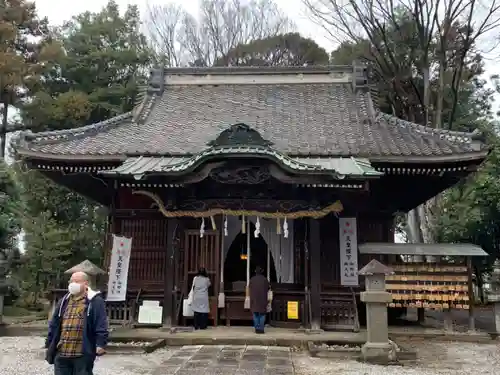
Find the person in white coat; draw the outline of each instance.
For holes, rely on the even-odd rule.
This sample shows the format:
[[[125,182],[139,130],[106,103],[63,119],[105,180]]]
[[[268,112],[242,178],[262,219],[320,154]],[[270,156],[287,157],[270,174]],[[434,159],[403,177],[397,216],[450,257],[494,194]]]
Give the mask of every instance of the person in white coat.
[[[210,279],[209,279],[205,268],[201,267],[199,270],[197,276],[194,277],[192,287],[193,296],[192,301],[191,307],[194,314],[194,327],[197,331],[199,329],[203,330],[207,328],[208,322],[208,316],[210,311],[209,300],[209,289],[211,285]]]

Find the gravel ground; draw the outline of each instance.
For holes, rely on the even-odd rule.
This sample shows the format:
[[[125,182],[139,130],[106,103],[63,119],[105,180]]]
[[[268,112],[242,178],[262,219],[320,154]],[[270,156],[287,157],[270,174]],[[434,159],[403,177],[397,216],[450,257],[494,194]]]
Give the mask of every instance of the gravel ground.
[[[429,341],[398,342],[402,347],[418,351],[419,363],[402,367],[398,366],[383,367],[363,364],[352,361],[337,361],[325,359],[311,358],[303,353],[294,353],[294,362],[296,375],[329,375],[333,374],[346,375],[458,375],[500,375],[500,345],[481,345],[466,343],[440,343]],[[53,369],[43,359],[43,339],[38,337],[0,337],[0,375],[53,375]],[[94,375],[127,375],[150,374],[168,357],[172,354],[172,350],[162,349],[148,355],[110,355],[97,359]]]
[[[296,375],[329,375],[333,374],[352,375],[472,375],[500,375],[500,344],[494,345],[463,343],[441,343],[429,341],[413,341],[397,341],[400,346],[418,352],[418,359],[416,364],[401,366],[381,366],[369,365],[353,361],[334,361],[326,359],[312,358],[305,355],[296,356],[294,363],[295,365]]]
[[[44,359],[44,351],[42,348],[44,344],[44,339],[39,337],[0,337],[0,375],[54,375],[53,367],[47,364]],[[149,355],[136,354],[130,355],[109,355],[96,359],[94,375],[130,375],[147,374],[152,372],[168,354],[168,349],[161,349]]]

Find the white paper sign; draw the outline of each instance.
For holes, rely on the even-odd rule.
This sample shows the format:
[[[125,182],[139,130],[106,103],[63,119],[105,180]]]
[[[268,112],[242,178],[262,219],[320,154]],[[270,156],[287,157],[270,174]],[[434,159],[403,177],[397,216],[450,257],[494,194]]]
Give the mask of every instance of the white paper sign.
[[[113,244],[110,263],[107,299],[105,300],[112,302],[126,301],[127,284],[131,249],[132,239],[124,237],[113,235]]]
[[[340,261],[341,285],[348,286],[359,286],[358,269],[358,256],[357,233],[357,225],[356,218],[339,218],[339,230],[340,252]]]
[[[159,301],[143,301],[142,305],[139,309],[138,322],[141,324],[162,324],[162,315],[163,309],[160,305]]]

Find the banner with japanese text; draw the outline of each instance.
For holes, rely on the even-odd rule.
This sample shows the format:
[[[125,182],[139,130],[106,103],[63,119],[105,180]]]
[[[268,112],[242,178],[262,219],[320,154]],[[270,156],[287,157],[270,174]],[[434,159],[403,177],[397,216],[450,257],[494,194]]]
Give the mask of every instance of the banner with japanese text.
[[[340,249],[341,285],[346,286],[359,286],[358,269],[358,255],[357,232],[357,225],[356,218],[339,218],[339,229]]]
[[[118,302],[126,300],[127,285],[129,266],[131,251],[132,238],[129,238],[113,235],[113,243],[110,262],[108,286],[107,296],[106,300],[110,302]]]

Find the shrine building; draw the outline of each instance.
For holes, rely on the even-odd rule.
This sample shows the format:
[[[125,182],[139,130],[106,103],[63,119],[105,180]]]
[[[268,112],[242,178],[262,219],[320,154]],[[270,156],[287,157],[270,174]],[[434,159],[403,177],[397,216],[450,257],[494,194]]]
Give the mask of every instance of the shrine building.
[[[207,269],[211,282],[211,325],[249,324],[252,316],[245,306],[247,284],[257,265],[263,267],[272,285],[273,301],[269,321],[272,326],[357,330],[364,320],[359,295],[364,283],[357,271],[374,258],[398,271],[392,276],[394,301],[387,307],[398,314],[408,307],[431,308],[469,308],[470,272],[466,265],[443,265],[440,256],[468,257],[485,253],[475,246],[394,245],[394,215],[408,211],[450,187],[478,168],[489,152],[480,134],[449,131],[418,125],[381,112],[365,68],[355,65],[322,67],[262,67],[153,69],[145,92],[134,110],[96,124],[74,129],[36,133],[23,132],[12,144],[18,157],[30,168],[39,171],[50,179],[108,208],[109,230],[104,268],[109,269],[113,235],[129,238],[131,248],[122,301],[109,298],[108,308],[111,322],[125,323],[137,320],[137,306],[148,300],[161,301],[164,326],[189,324],[182,311],[194,276],[201,265]],[[404,262],[402,255],[428,255],[412,263]]]

